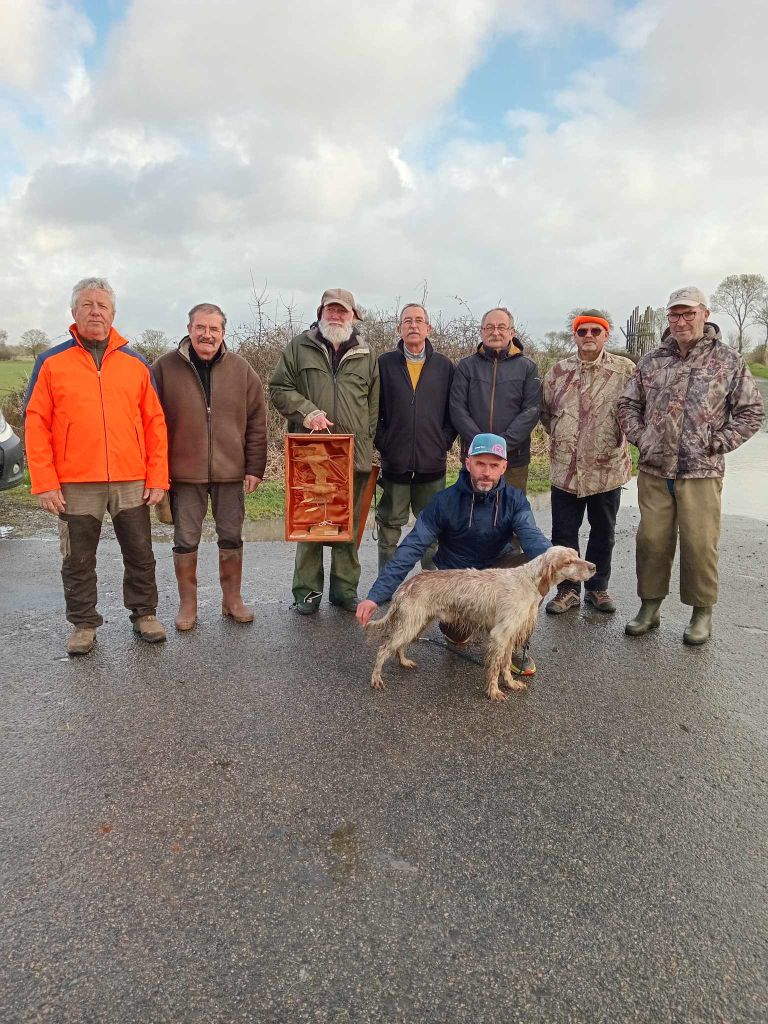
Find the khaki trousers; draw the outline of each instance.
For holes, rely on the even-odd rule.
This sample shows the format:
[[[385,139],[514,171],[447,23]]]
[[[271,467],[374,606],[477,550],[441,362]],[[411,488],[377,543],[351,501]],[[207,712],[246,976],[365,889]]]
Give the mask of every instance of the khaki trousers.
[[[144,615],[155,613],[158,599],[155,577],[155,561],[152,548],[149,510],[143,499],[145,481],[125,481],[109,483],[62,483],[61,488],[66,504],[66,511],[59,516],[60,547],[63,558],[62,570],[67,620],[76,626],[99,627],[104,621],[96,608],[97,598],[96,554],[105,512],[109,512],[121,551],[124,565],[123,599],[132,621]]]
[[[718,594],[718,548],[721,524],[721,508],[722,478],[706,478],[666,480],[640,471],[638,475],[638,493],[641,521],[636,540],[637,594],[642,599],[664,598],[669,592],[670,575],[679,533],[680,551],[680,597],[683,604],[700,607],[711,607],[716,603]]]

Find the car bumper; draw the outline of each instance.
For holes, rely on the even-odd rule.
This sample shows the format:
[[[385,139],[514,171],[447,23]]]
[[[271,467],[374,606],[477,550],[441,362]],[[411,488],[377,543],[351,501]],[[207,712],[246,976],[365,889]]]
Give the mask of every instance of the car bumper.
[[[24,459],[23,446],[18,437],[14,434],[7,440],[0,442],[0,490],[11,488],[22,482],[24,474]]]

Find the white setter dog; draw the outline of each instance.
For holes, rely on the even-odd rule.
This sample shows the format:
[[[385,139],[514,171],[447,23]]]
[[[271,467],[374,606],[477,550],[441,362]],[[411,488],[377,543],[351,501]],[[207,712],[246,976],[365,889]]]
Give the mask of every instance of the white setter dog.
[[[499,687],[499,676],[508,690],[525,689],[527,685],[523,679],[514,679],[511,668],[514,649],[526,645],[535,627],[539,605],[552,587],[564,580],[585,581],[594,575],[595,565],[580,558],[575,550],[555,545],[543,554],[523,565],[515,568],[448,570],[424,572],[404,582],[396,591],[387,615],[369,622],[366,628],[381,628],[385,630],[384,640],[379,649],[371,678],[371,686],[377,690],[385,687],[381,669],[385,662],[396,653],[403,668],[414,668],[416,663],[405,656],[405,649],[435,617],[444,622],[486,630],[490,633],[486,660],[487,696],[493,701],[507,700]]]

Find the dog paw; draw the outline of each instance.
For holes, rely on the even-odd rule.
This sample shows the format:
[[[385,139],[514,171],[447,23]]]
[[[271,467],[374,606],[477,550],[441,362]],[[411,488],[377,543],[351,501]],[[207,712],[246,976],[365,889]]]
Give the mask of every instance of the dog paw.
[[[507,679],[505,678],[502,685],[509,690],[516,691],[527,690],[528,686],[527,682],[520,679],[511,678]]]
[[[383,678],[380,677],[376,678],[372,678],[370,685],[372,689],[381,690],[385,689],[385,684]]]
[[[493,702],[502,702],[508,700],[507,695],[503,693],[500,689],[496,688],[495,689],[486,691],[488,698]]]
[[[400,665],[404,668],[411,669],[416,667],[416,662],[408,658],[402,657],[399,659]]]

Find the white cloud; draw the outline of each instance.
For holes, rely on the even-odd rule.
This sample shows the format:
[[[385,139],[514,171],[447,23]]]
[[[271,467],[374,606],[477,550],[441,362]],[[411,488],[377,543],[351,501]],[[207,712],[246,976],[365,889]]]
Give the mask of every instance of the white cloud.
[[[449,308],[458,294],[478,312],[503,300],[537,333],[560,325],[564,312],[580,302],[608,306],[619,320],[637,303],[659,304],[673,287],[693,280],[709,290],[728,272],[766,271],[768,124],[763,107],[760,42],[768,30],[768,8],[741,0],[730,5],[727,32],[716,0],[643,0],[628,10],[604,0],[385,0],[259,5],[239,0],[216,6],[179,0],[134,0],[95,70],[86,73],[82,54],[92,34],[77,12],[64,44],[69,59],[43,74],[41,58],[23,44],[23,68],[4,80],[34,103],[59,91],[59,103],[47,103],[56,130],[37,135],[8,109],[2,115],[26,167],[8,185],[0,210],[8,270],[0,285],[4,325],[13,337],[34,323],[56,335],[65,324],[70,284],[85,273],[108,273],[119,292],[118,326],[130,334],[149,326],[181,331],[186,309],[201,297],[224,304],[234,324],[248,316],[250,276],[309,315],[326,285],[352,286],[364,305],[383,306],[430,288],[430,308]],[[460,86],[502,32],[521,33],[529,48],[555,38],[563,26],[581,24],[616,41],[617,56],[597,63],[588,57],[543,110],[511,109],[491,142],[464,129],[452,111]],[[60,32],[65,5],[12,2],[17,22],[26,7]]]
[[[81,48],[94,40],[92,26],[70,3],[53,0],[3,0],[0,10],[0,86],[9,86],[25,93],[44,91],[51,78],[64,73]]]

